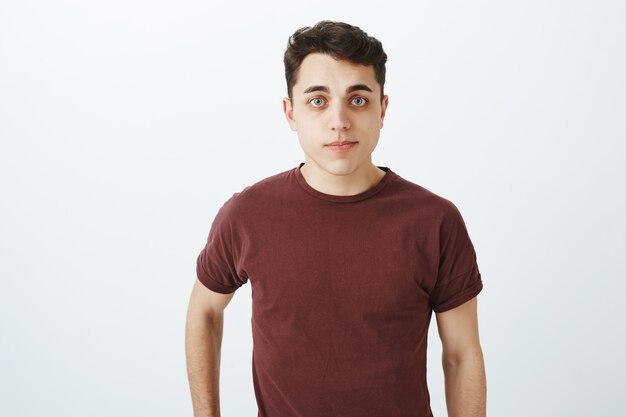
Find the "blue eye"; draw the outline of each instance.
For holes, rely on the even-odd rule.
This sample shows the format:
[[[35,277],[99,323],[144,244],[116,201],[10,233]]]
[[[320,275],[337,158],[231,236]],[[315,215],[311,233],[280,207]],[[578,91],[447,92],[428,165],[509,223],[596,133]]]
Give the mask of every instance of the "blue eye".
[[[308,102],[313,103],[314,108],[315,107],[318,107],[322,105],[323,103],[323,99],[318,97],[316,97],[312,99]]]
[[[357,100],[361,100],[361,104],[357,104],[355,103],[358,107],[362,107],[363,106],[367,103],[367,99],[363,97],[356,97],[353,99],[353,103]]]

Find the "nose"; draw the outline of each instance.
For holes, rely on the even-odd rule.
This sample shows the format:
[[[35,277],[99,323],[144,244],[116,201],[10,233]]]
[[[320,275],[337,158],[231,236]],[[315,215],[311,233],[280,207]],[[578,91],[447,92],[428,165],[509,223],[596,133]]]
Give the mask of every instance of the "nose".
[[[350,122],[347,110],[342,104],[337,104],[330,109],[329,110],[329,126],[333,131],[348,130],[350,127]]]

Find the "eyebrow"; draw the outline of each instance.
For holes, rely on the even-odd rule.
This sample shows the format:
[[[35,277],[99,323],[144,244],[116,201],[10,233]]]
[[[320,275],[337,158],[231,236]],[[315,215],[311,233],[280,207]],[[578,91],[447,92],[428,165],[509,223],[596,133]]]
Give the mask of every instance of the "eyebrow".
[[[356,91],[364,90],[365,91],[374,92],[371,88],[364,84],[357,84],[351,86],[346,89],[346,94]],[[304,90],[303,94],[306,94],[311,92],[320,91],[328,93],[330,93],[330,91],[328,87],[324,86],[316,85],[318,86],[311,86]]]

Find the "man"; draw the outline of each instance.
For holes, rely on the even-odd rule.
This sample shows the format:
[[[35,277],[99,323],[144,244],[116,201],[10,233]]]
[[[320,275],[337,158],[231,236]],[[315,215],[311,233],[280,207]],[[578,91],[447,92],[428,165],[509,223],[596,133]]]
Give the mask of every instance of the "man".
[[[427,336],[431,315],[434,310],[443,348],[446,399],[449,417],[485,417],[486,387],[484,365],[478,334],[476,296],[483,288],[474,250],[461,215],[453,203],[396,174],[388,167],[375,166],[370,157],[378,142],[388,102],[384,89],[386,55],[380,42],[356,27],[340,22],[323,21],[312,27],[299,29],[290,38],[285,58],[288,97],[283,100],[283,111],[292,130],[296,131],[306,158],[297,167],[262,180],[236,193],[222,205],[213,222],[206,245],[198,255],[197,276],[189,304],[186,335],[187,364],[195,416],[219,416],[219,371],[224,309],[237,289],[250,280],[252,287],[253,379],[259,417],[431,417],[426,371]]]

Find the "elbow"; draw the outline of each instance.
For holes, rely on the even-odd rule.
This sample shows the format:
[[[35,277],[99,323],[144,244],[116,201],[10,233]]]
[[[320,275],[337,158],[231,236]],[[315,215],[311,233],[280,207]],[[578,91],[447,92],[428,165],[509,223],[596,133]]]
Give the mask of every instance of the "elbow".
[[[479,346],[458,351],[450,352],[444,351],[442,355],[442,362],[444,369],[448,368],[456,368],[462,365],[470,363],[475,364],[483,364],[484,360],[482,350]]]

